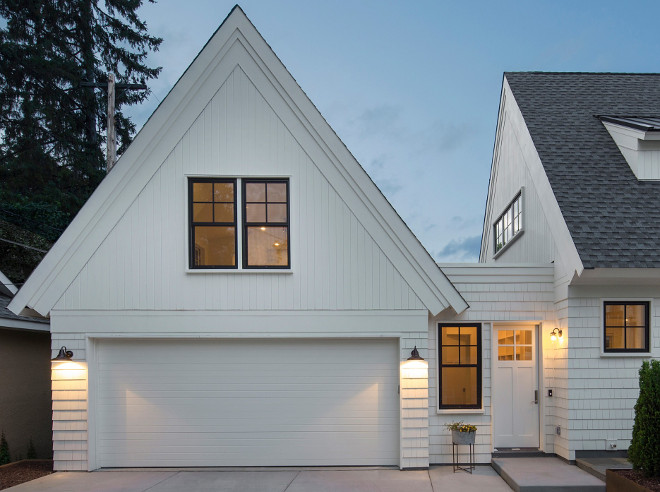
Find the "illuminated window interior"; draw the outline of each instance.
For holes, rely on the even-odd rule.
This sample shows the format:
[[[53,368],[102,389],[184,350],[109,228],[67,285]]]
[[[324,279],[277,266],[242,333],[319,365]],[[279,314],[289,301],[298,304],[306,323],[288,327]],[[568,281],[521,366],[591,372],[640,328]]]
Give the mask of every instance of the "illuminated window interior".
[[[621,302],[605,301],[604,306],[604,352],[649,352],[649,302]]]
[[[439,408],[481,408],[481,325],[439,325],[439,373],[440,389]]]

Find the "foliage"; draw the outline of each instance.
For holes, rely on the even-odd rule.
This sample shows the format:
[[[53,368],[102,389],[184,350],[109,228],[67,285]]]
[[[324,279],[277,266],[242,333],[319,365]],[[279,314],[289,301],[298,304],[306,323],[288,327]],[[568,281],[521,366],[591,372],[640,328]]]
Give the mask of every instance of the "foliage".
[[[146,25],[136,14],[143,0],[0,0],[0,49],[0,195],[4,209],[8,203],[24,208],[26,203],[34,203],[44,211],[54,206],[54,226],[62,230],[62,222],[69,222],[104,176],[104,133],[107,115],[107,91],[84,86],[84,82],[101,83],[107,80],[106,72],[116,73],[117,83],[135,83],[156,78],[161,69],[147,66],[147,56],[151,50],[157,50],[162,40],[149,34]],[[122,107],[142,102],[148,97],[149,91],[117,90],[115,119],[120,152],[129,144],[136,127],[122,111]],[[39,233],[28,223],[24,227]]]
[[[451,431],[466,432],[476,432],[477,426],[470,424],[464,424],[462,420],[457,422],[453,422],[445,424],[446,428]]]
[[[37,453],[32,438],[30,438],[28,445],[26,457],[28,459],[36,459],[37,457]]]
[[[629,458],[635,470],[640,470],[647,476],[660,476],[660,361],[656,360],[643,362],[639,372],[639,396],[635,408],[635,418],[631,444],[628,451]]]
[[[5,436],[4,431],[3,431],[0,438],[0,466],[11,462],[9,447],[8,443]]]
[[[47,251],[53,243],[43,237],[3,220],[0,220],[0,260],[0,270],[19,287],[23,283],[45,255],[43,251]],[[31,248],[27,248],[13,243],[31,246]]]

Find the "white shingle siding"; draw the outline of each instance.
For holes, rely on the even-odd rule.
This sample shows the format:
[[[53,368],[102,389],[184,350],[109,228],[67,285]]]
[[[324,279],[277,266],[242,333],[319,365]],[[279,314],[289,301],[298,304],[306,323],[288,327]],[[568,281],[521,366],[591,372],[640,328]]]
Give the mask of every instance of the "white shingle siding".
[[[525,321],[554,323],[554,270],[553,265],[525,266],[492,264],[441,265],[444,272],[465,298],[471,307],[459,316],[443,315],[430,319],[428,335],[429,353],[429,405],[430,463],[450,463],[452,458],[451,436],[444,426],[448,422],[459,420],[478,426],[475,444],[476,462],[490,463],[492,449],[491,374],[492,328],[493,322],[514,321]],[[482,394],[483,412],[452,410],[439,413],[437,409],[438,372],[437,335],[438,322],[482,322]],[[545,425],[551,428],[553,419],[553,407],[546,405]],[[546,434],[544,450],[552,452],[552,440]]]
[[[569,375],[568,406],[570,445],[570,459],[574,459],[576,450],[606,450],[608,441],[614,441],[619,449],[627,449],[630,443],[634,418],[634,407],[638,394],[638,372],[642,362],[649,357],[637,356],[621,356],[601,355],[603,322],[602,318],[603,300],[600,294],[603,289],[593,289],[595,295],[590,297],[576,296],[568,299],[568,371]],[[659,338],[657,308],[660,298],[652,298],[650,320],[651,347],[657,347]],[[631,299],[630,289],[618,288],[620,299]],[[635,288],[633,294],[639,294],[649,290]],[[652,348],[651,354],[654,358],[659,356],[658,350]],[[582,294],[589,289],[581,288]],[[617,298],[608,294],[608,298]]]
[[[88,386],[86,362],[85,336],[78,334],[52,335],[51,345],[53,357],[57,355],[61,345],[74,352],[75,367],[61,369],[60,364],[55,363],[51,372],[53,409],[52,413],[53,427],[53,450],[54,470],[58,471],[69,470],[88,470],[88,464],[88,424]]]

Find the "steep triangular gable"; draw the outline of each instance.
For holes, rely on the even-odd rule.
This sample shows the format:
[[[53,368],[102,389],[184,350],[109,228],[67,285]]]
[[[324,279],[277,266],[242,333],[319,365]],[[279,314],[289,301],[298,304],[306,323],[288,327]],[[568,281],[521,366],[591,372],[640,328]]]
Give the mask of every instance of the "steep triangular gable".
[[[468,306],[322,117],[244,14],[240,8],[234,8],[230,14],[161,104],[110,173],[104,180],[10,305],[15,312],[29,306],[44,314],[48,313],[124,215],[132,203],[170,155],[181,138],[203,111],[226,79],[239,66],[279,117],[285,120],[288,129],[312,160],[320,166],[320,170],[360,223],[430,312],[435,314],[450,306],[459,313]]]
[[[481,262],[487,261],[492,254],[493,242],[492,243],[493,224],[503,210],[494,208],[495,196],[500,187],[498,180],[508,181],[509,176],[501,175],[501,159],[502,139],[505,132],[511,132],[517,144],[520,155],[520,165],[524,165],[533,185],[533,189],[528,191],[538,198],[551,235],[557,246],[560,255],[566,263],[568,269],[581,274],[583,267],[576,248],[560,209],[521,111],[517,103],[505,76],[503,82],[491,171],[487,201],[484,219],[480,257]],[[512,194],[498,201],[503,203],[514,198]]]

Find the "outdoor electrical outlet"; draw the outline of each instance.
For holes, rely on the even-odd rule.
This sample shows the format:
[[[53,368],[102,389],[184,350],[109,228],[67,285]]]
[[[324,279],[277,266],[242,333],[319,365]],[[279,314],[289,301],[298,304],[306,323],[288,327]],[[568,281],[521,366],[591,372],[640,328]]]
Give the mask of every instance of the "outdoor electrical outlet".
[[[552,397],[553,395],[553,391],[552,389],[548,389],[548,397]]]
[[[610,450],[616,450],[617,448],[617,444],[615,440],[608,440],[607,443],[607,449]]]
[[[556,433],[557,435],[561,435],[561,426],[556,426]]]

